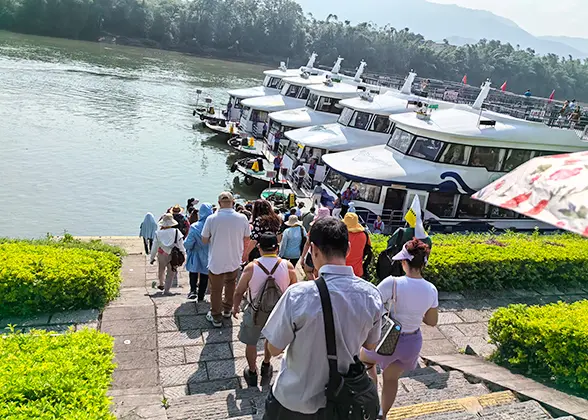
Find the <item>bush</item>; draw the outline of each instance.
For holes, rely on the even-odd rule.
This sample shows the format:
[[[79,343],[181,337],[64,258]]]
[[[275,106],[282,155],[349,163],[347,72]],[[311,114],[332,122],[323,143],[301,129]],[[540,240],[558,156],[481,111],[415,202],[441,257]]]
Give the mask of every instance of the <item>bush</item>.
[[[113,253],[81,248],[77,246],[41,245],[28,241],[9,241],[0,244],[0,315],[26,315],[39,312],[94,308],[101,308],[117,296],[121,281],[120,273],[121,259]]]
[[[71,235],[66,233],[63,237],[57,238],[49,234],[43,239],[26,240],[6,238],[0,238],[0,243],[26,243],[36,245],[46,245],[64,248],[78,248],[111,253],[121,258],[126,255],[126,251],[122,248],[117,246],[106,244],[99,240],[83,241],[75,238]]]
[[[114,368],[113,359],[113,340],[109,335],[87,329],[76,332],[71,331],[56,336],[43,331],[34,331],[29,334],[12,333],[0,338],[0,419],[63,419],[68,420],[91,419],[106,419],[110,420],[115,418],[109,411],[110,401],[106,394]]]
[[[588,300],[572,304],[560,303],[540,307],[536,306],[515,305],[500,309],[490,318],[489,331],[490,338],[499,346],[495,357],[496,361],[524,371],[527,375],[540,376],[546,375],[557,383],[579,391],[588,391]]]
[[[430,260],[424,274],[425,278],[436,284],[439,290],[450,291],[459,291],[470,289],[540,288],[552,285],[570,286],[588,282],[588,241],[579,235],[569,234],[546,235],[509,233],[499,235],[489,234],[456,234],[432,236],[433,246]],[[375,275],[370,279],[375,282]]]

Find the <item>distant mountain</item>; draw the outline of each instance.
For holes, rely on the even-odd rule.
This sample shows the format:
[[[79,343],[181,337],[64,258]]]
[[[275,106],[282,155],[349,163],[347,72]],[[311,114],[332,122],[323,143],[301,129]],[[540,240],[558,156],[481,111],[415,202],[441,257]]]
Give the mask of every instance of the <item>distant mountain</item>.
[[[511,20],[498,16],[490,12],[465,8],[459,6],[431,3],[425,0],[363,0],[358,3],[349,1],[344,3],[340,0],[297,0],[306,12],[311,12],[316,19],[324,19],[330,14],[336,15],[340,21],[349,20],[353,23],[370,21],[382,26],[389,24],[398,29],[408,27],[411,31],[422,34],[425,38],[437,41],[445,39],[451,42],[452,38],[459,45],[475,42],[480,39],[494,39],[524,48],[531,48],[540,54],[554,53],[563,56],[571,55],[577,58],[588,58],[588,39],[557,37],[536,37],[521,28]]]

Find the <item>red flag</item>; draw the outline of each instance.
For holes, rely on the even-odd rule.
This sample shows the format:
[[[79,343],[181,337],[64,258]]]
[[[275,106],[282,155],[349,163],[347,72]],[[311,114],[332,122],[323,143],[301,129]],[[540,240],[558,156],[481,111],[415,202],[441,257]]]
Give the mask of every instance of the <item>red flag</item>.
[[[463,84],[467,84],[467,75],[466,73],[463,77],[462,82]]]
[[[507,82],[505,81],[501,87],[501,91],[505,92],[507,87]]]
[[[555,89],[554,89],[549,97],[549,102],[553,101],[555,94]]]

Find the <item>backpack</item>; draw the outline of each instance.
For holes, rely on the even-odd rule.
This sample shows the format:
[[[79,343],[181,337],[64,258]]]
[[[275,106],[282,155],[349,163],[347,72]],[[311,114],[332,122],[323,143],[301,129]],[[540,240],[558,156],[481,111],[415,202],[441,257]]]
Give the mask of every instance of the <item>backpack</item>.
[[[174,219],[178,223],[177,228],[182,234],[185,238],[187,235],[188,231],[186,228],[186,220],[185,216],[180,213],[176,213],[172,215]]]
[[[366,277],[367,276],[369,267],[373,259],[374,254],[369,239],[369,235],[366,230],[364,232],[366,236],[366,242],[363,253],[363,265],[364,277]]]
[[[376,267],[377,278],[381,281],[390,276],[399,277],[403,275],[402,263],[392,260],[392,257],[400,251],[403,245],[404,229],[400,228],[397,232],[396,242],[390,246],[379,255]]]
[[[171,253],[170,252],[171,258],[170,265],[172,266],[172,270],[176,272],[177,268],[183,265],[185,261],[185,257],[183,253],[181,251],[176,245],[178,240],[178,229],[176,229],[175,235],[175,239]]]
[[[261,290],[253,301],[250,294],[250,302],[253,312],[254,326],[264,326],[269,316],[281,297],[283,293],[279,287],[273,275],[283,260],[279,257],[271,272],[258,261],[260,260],[254,260],[253,263],[259,267],[267,276],[267,278]]]

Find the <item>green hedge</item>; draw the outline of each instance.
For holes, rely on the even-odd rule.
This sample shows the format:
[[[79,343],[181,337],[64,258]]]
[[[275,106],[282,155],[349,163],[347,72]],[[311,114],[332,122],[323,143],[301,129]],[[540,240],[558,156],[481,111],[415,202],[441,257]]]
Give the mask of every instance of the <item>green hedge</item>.
[[[25,241],[7,241],[0,244],[0,315],[26,315],[38,312],[46,312],[76,309],[101,308],[117,296],[121,281],[120,273],[121,261],[120,257],[110,252],[97,251],[78,247],[47,244],[40,245]]]
[[[444,235],[440,234],[432,236],[433,248],[430,260],[425,272],[425,277],[436,285],[440,291],[460,291],[468,289],[502,289],[515,288],[520,289],[562,285],[567,287],[588,282],[588,241],[579,235],[569,234],[550,235],[509,233],[498,235],[490,234],[456,234]],[[374,251],[385,248],[386,237],[382,235],[374,235],[371,240],[375,245]],[[370,271],[372,281],[376,282],[374,266]]]
[[[126,255],[126,251],[122,248],[117,246],[107,244],[97,239],[86,241],[80,240],[67,233],[62,237],[55,237],[49,234],[44,239],[37,239],[27,240],[7,238],[0,238],[0,243],[25,243],[35,245],[47,245],[62,248],[78,248],[111,253],[121,258]]]
[[[55,335],[42,331],[34,331],[29,334],[12,333],[0,338],[0,415],[1,419],[39,419],[43,420],[56,419],[74,420],[89,419],[95,420],[102,419],[114,420],[114,416],[109,412],[110,401],[106,394],[114,368],[113,359],[113,340],[109,335],[86,329],[81,331]]]
[[[507,308],[502,308],[495,312],[489,323],[489,336],[499,347],[494,359],[529,375],[547,377],[559,384],[584,393],[588,390],[588,301],[581,301],[573,304],[559,303],[540,307],[536,306],[514,305]]]

